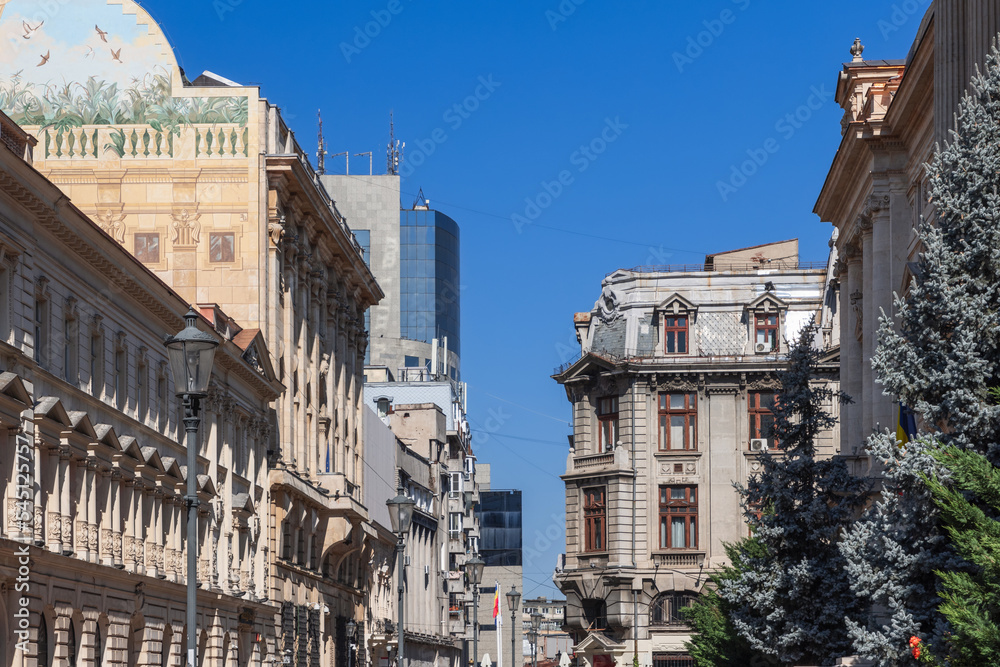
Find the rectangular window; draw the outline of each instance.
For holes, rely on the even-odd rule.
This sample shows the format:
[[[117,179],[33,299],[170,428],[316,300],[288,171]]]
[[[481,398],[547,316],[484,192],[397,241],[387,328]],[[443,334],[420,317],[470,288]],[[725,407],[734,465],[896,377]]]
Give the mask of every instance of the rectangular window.
[[[118,409],[123,410],[125,406],[126,392],[126,379],[127,367],[126,352],[124,348],[116,348],[115,352],[114,367],[115,401]]]
[[[159,233],[138,233],[134,235],[134,254],[137,259],[144,263],[156,263],[160,262]]]
[[[47,360],[48,332],[48,301],[36,298],[34,316],[34,359],[36,363],[44,365]]]
[[[158,375],[157,380],[157,423],[161,433],[166,427],[165,421],[167,406],[166,377],[162,375]]]
[[[664,332],[665,354],[687,354],[688,350],[688,320],[687,316],[674,317],[675,316],[668,316],[664,318]]]
[[[651,606],[651,624],[655,626],[668,626],[677,627],[686,625],[686,621],[682,615],[681,610],[691,606],[695,603],[697,596],[690,593],[669,592],[662,594],[654,600]]]
[[[453,512],[449,514],[449,534],[451,537],[455,537],[461,534],[463,530],[463,513]]]
[[[659,451],[680,451],[697,449],[697,399],[695,393],[664,393],[659,395]]]
[[[765,353],[777,350],[778,314],[772,315],[755,315],[755,351],[759,353]]]
[[[103,337],[97,333],[91,336],[90,347],[90,370],[91,394],[97,398],[102,398],[103,380]]]
[[[419,367],[419,358],[417,357],[405,355],[404,358],[404,366],[407,368],[414,368]]]
[[[775,404],[775,394],[771,392],[749,392],[748,397],[749,429],[750,439],[767,439],[770,447],[774,442],[773,437],[774,416],[772,411]]]
[[[609,451],[613,449],[618,440],[618,428],[619,422],[618,401],[618,397],[606,397],[599,399],[598,405],[598,413],[600,440],[600,447],[601,451]]]
[[[77,343],[78,337],[78,321],[67,314],[64,318],[63,375],[65,380],[73,384],[77,383],[78,365]]]
[[[660,531],[660,549],[696,549],[698,545],[698,517],[697,486],[660,486],[659,491]]]
[[[235,261],[235,234],[230,232],[228,233],[210,233],[209,237],[210,253],[210,262],[231,262]]]
[[[450,489],[449,494],[451,498],[460,498],[464,490],[464,476],[462,472],[452,472],[450,475]]]
[[[589,552],[601,552],[606,550],[606,488],[602,486],[583,489],[584,503],[584,551]]]
[[[145,422],[148,411],[148,372],[146,363],[139,362],[137,366],[137,417],[140,422]]]
[[[682,654],[661,654],[653,653],[653,663],[652,667],[694,667],[693,657]]]

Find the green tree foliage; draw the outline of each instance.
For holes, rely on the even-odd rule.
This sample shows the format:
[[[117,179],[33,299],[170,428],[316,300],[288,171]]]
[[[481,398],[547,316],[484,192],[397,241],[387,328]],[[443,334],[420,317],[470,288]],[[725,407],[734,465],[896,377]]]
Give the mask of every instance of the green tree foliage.
[[[801,332],[789,354],[788,369],[781,375],[782,387],[774,412],[774,436],[780,444],[778,453],[766,452],[760,456],[761,473],[751,478],[742,492],[745,512],[761,551],[739,550],[739,576],[719,581],[718,595],[727,603],[728,619],[751,648],[786,664],[828,664],[852,651],[843,619],[859,605],[850,585],[844,559],[836,547],[839,536],[852,519],[866,483],[852,476],[843,460],[817,457],[817,439],[836,423],[824,407],[845,397],[825,384],[814,381],[822,352],[813,345],[818,332],[812,321]]]
[[[711,575],[705,590],[693,605],[682,610],[682,615],[695,634],[685,646],[696,667],[746,667],[750,665],[776,664],[761,653],[753,650],[745,639],[739,635],[729,619],[730,605],[718,595],[717,589],[723,580],[738,579],[745,565],[744,553],[759,558],[765,556],[763,546],[751,536],[734,545],[726,545],[726,552],[731,565]]]
[[[937,572],[942,584],[940,611],[950,623],[953,632],[947,637],[948,663],[951,667],[972,667],[1000,664],[1000,520],[1000,470],[988,461],[984,455],[952,446],[934,451],[933,456],[950,471],[953,484],[946,485],[933,478],[925,478],[940,513],[941,521],[957,553],[972,566],[971,571],[946,570]]]

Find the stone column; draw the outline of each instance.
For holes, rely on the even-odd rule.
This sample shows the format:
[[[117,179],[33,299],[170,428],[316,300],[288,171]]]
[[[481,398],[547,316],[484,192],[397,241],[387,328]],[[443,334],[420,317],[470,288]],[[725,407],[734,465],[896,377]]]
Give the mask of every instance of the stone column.
[[[90,497],[94,492],[93,486],[88,483],[88,462],[84,459],[76,460],[75,471],[76,475],[80,482],[78,501],[76,505],[78,509],[75,518],[76,538],[75,553],[82,560],[90,561],[89,540],[90,519],[89,517]]]
[[[869,197],[866,211],[870,216],[872,223],[872,266],[879,269],[873,271],[871,298],[872,320],[869,329],[872,339],[872,354],[878,345],[877,332],[882,314],[892,315],[893,289],[892,280],[894,259],[892,249],[892,228],[890,216],[890,195],[880,194]],[[895,427],[893,401],[882,393],[882,385],[874,384],[872,396],[872,425],[879,430],[889,428],[894,431]]]
[[[111,482],[109,496],[110,501],[112,554],[113,566],[119,569],[124,569],[125,565],[123,554],[123,530],[122,517],[123,487],[125,481],[120,470],[113,470],[111,476]]]
[[[844,254],[847,264],[846,284],[841,288],[841,347],[842,389],[852,398],[853,403],[842,407],[842,438],[847,444],[844,453],[859,453],[863,451],[864,438],[862,425],[863,377],[863,368],[864,364],[861,341],[863,324],[862,255],[859,246],[855,243],[850,243],[844,247]]]
[[[88,461],[86,473],[86,485],[88,489],[86,519],[88,526],[88,541],[87,545],[88,561],[94,563],[99,562],[99,527],[97,508],[98,487],[100,483],[100,477],[96,461]]]
[[[875,393],[882,389],[875,386],[871,360],[875,348],[877,327],[877,313],[873,296],[874,280],[872,220],[863,216],[858,221],[858,226],[861,233],[862,259],[862,334],[862,355],[863,359],[861,404],[862,408],[862,434],[865,439],[874,430],[874,407]]]

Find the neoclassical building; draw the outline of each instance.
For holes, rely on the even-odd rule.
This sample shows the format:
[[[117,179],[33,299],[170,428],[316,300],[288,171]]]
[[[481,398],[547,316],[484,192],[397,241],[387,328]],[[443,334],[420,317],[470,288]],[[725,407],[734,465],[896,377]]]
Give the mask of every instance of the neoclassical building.
[[[990,44],[1000,30],[1000,6],[990,0],[934,0],[924,15],[905,60],[865,60],[865,47],[858,39],[850,49],[852,60],[844,64],[838,76],[836,99],[845,111],[841,122],[842,139],[813,211],[836,228],[835,252],[838,258],[834,275],[840,287],[839,321],[842,334],[840,373],[842,387],[856,402],[844,407],[841,434],[841,450],[862,456],[866,437],[875,430],[896,428],[899,408],[892,397],[883,394],[869,363],[877,345],[878,320],[881,312],[894,313],[893,295],[907,293],[921,248],[915,233],[921,217],[934,221],[933,205],[929,202],[924,164],[930,161],[936,143],[947,142],[960,99],[977,65],[981,66]]]
[[[365,627],[366,585],[378,568],[363,492],[363,432],[361,391],[366,340],[364,312],[383,297],[357,240],[321,183],[276,106],[260,96],[259,87],[241,85],[209,72],[190,79],[180,68],[162,30],[134,0],[75,0],[71,3],[11,0],[0,4],[0,59],[16,74],[0,82],[6,112],[36,139],[33,165],[118,245],[236,341],[255,341],[251,357],[259,369],[272,370],[284,390],[272,399],[271,438],[265,449],[268,521],[260,539],[270,578],[262,586],[262,596],[281,605],[275,614],[281,659],[295,665],[338,665],[346,659],[349,642],[343,629],[352,618]]]
[[[52,665],[181,665],[185,643],[186,507],[183,500],[188,475],[197,475],[200,502],[198,590],[200,665],[263,664],[276,648],[268,545],[270,497],[266,455],[274,440],[274,401],[283,389],[266,362],[269,351],[259,336],[242,336],[234,322],[218,310],[200,324],[220,341],[209,396],[203,403],[198,470],[187,470],[179,401],[175,397],[163,336],[180,330],[189,304],[76,207],[65,194],[36,171],[30,161],[35,140],[0,113],[0,393],[0,513],[0,666],[5,667],[48,667]]]
[[[643,666],[678,667],[692,664],[683,646],[691,635],[678,611],[700,593],[711,572],[728,564],[724,546],[748,535],[734,482],[744,482],[760,468],[759,453],[777,446],[770,432],[773,405],[790,343],[813,316],[822,326],[816,345],[829,351],[818,381],[836,385],[838,331],[830,310],[836,299],[828,266],[799,263],[796,240],[708,256],[704,265],[617,270],[606,277],[594,309],[573,316],[582,356],[554,373],[572,405],[573,433],[564,479],[566,491],[566,549],[564,565],[556,571],[555,582],[566,597],[566,629],[574,636],[576,657],[587,667],[629,666],[636,655]],[[821,456],[837,455],[839,438],[835,428],[817,444]],[[836,418],[839,405],[828,408]]]

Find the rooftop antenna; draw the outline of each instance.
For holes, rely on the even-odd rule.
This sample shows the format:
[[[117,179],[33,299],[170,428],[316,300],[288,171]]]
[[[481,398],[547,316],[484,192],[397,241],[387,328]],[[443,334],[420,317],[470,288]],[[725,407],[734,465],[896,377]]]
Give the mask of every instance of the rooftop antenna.
[[[372,158],[373,154],[370,150],[369,152],[364,152],[353,155],[356,157],[368,155],[369,159],[369,176],[373,175],[373,163]]]
[[[332,154],[330,157],[334,157],[345,156],[346,163],[345,168],[345,175],[349,175],[349,159],[350,155],[349,151]]]
[[[325,158],[327,155],[327,147],[323,133],[323,122],[320,109],[318,112],[318,150],[317,154],[318,162],[318,174],[323,175],[326,173],[325,168]]]
[[[421,186],[418,192],[416,200],[414,201],[413,208],[414,210],[418,210],[429,209],[429,200],[426,200]]]
[[[405,143],[395,139],[394,132],[394,124],[393,113],[391,110],[390,115],[390,139],[387,151],[387,174],[392,175],[398,175],[401,164],[403,160],[403,151],[405,148]]]

